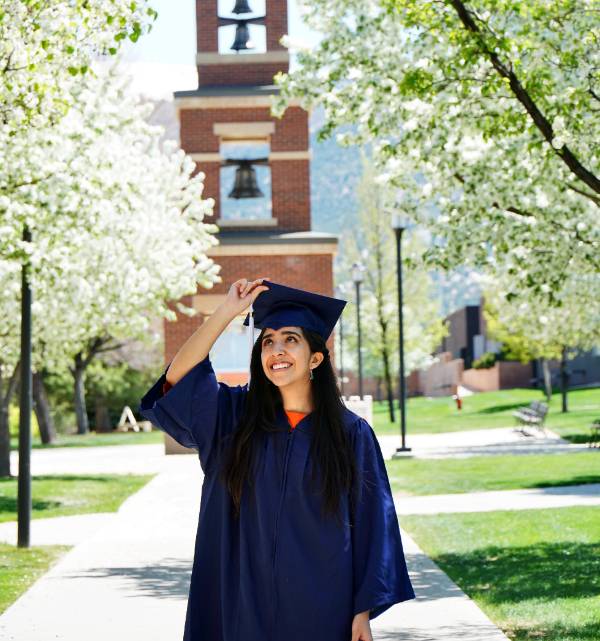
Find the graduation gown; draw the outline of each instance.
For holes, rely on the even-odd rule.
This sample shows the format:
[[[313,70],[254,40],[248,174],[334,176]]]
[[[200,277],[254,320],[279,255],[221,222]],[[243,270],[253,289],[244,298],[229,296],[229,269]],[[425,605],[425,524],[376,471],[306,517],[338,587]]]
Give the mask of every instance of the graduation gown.
[[[140,402],[140,413],[183,445],[197,450],[204,477],[183,641],[350,641],[353,615],[369,610],[371,620],[395,604],[415,597],[407,571],[395,509],[380,446],[368,422],[346,409],[343,422],[350,435],[360,479],[357,506],[352,524],[348,496],[342,497],[343,526],[320,514],[321,500],[310,480],[313,463],[308,454],[313,431],[310,413],[292,431],[282,408],[277,417],[278,432],[263,435],[256,450],[254,495],[251,500],[243,493],[239,522],[231,516],[232,499],[218,475],[225,448],[242,415],[248,386],[230,386],[218,382],[208,356],[163,394],[166,370]]]

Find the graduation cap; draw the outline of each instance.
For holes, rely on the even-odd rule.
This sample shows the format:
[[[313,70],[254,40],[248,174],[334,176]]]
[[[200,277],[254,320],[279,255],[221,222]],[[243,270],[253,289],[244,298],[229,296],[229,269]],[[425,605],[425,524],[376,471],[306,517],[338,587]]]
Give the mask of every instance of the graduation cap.
[[[347,301],[291,287],[265,280],[264,284],[270,288],[260,293],[255,300],[243,324],[250,327],[250,349],[254,342],[254,327],[261,329],[266,328],[278,329],[287,326],[295,326],[316,332],[326,341],[331,334],[345,306]]]

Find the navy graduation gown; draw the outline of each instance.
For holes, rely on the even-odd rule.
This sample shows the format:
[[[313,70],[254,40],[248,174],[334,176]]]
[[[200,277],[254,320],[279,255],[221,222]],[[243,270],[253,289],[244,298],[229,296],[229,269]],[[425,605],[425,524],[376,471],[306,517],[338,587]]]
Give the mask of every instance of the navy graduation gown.
[[[349,511],[349,496],[342,497],[343,528],[332,518],[322,519],[320,499],[310,481],[313,463],[308,455],[313,427],[310,413],[292,431],[282,408],[277,417],[281,431],[262,435],[255,463],[254,497],[243,494],[239,522],[231,516],[232,499],[217,475],[225,446],[241,418],[248,386],[230,386],[218,382],[208,357],[204,358],[163,395],[164,373],[142,399],[139,412],[183,445],[197,449],[204,477],[183,641],[350,641],[353,615],[369,610],[371,620],[396,603],[415,597],[408,575],[394,505],[380,446],[369,423],[347,409],[343,417],[354,449],[361,482],[353,525]]]

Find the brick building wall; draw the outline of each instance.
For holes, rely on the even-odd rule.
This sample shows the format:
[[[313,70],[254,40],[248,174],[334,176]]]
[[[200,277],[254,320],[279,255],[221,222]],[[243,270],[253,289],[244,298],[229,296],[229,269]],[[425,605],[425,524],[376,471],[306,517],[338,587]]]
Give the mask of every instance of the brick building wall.
[[[251,280],[262,277],[267,277],[276,282],[330,296],[333,296],[333,279],[330,254],[313,254],[311,255],[289,255],[221,256],[216,259],[221,266],[221,283],[217,284],[210,290],[199,290],[198,294],[219,295],[226,295],[232,283],[239,278],[247,278]],[[205,319],[200,313],[192,318],[177,312],[173,305],[169,307],[177,313],[177,321],[164,320],[165,350],[165,365],[170,362],[180,347]],[[192,296],[187,296],[180,300],[187,306],[193,306]],[[333,339],[329,340],[328,347],[333,354]]]
[[[180,347],[223,299],[235,279],[267,277],[277,282],[331,296],[333,292],[333,257],[336,251],[337,239],[311,232],[309,142],[308,113],[295,104],[289,106],[281,119],[273,118],[270,113],[271,95],[277,92],[272,83],[275,73],[288,70],[289,56],[279,40],[287,31],[287,0],[265,0],[266,53],[218,53],[218,0],[196,0],[198,90],[175,93],[180,129],[181,147],[196,161],[196,170],[205,173],[203,198],[214,198],[214,214],[206,219],[221,226],[217,236],[222,243],[208,253],[221,267],[221,282],[209,290],[199,290],[195,295],[183,298],[181,302],[199,312],[192,317],[181,314],[171,305],[178,319],[174,322],[164,320],[165,364],[170,362]],[[220,174],[223,157],[221,146],[225,143],[266,143],[269,148],[269,165],[271,173],[271,219],[221,220]],[[241,383],[240,373],[221,373],[222,379],[233,384]],[[301,237],[289,238],[282,235],[295,232],[308,232]],[[328,344],[333,359],[333,339]],[[239,18],[252,17],[256,14],[242,14]]]
[[[219,152],[219,137],[213,133],[213,123],[273,121],[276,131],[271,135],[270,145],[271,151],[287,151],[308,150],[309,146],[308,118],[306,111],[299,107],[291,106],[286,109],[284,116],[280,119],[273,118],[270,114],[270,107],[247,107],[179,109],[181,143],[187,153],[204,152]]]
[[[203,64],[201,60],[198,65],[199,86],[232,85],[270,85],[273,81],[273,77],[278,71],[287,72],[289,68],[288,57],[278,57],[274,62],[256,62],[250,65],[245,62],[236,64],[235,55],[254,55],[250,54],[230,54],[228,58],[224,55],[221,64]],[[218,53],[218,20],[217,16],[218,4],[217,0],[196,0],[197,44],[197,51],[201,54],[211,54]],[[284,52],[288,51],[279,43],[281,37],[287,33],[287,0],[267,0],[264,26],[266,30],[266,52]],[[238,17],[255,17],[255,14],[243,14]]]
[[[218,153],[220,149],[220,139],[213,131],[214,123],[273,122],[276,131],[269,137],[270,152],[286,152],[309,151],[308,114],[299,107],[289,107],[281,119],[272,119],[269,107],[241,108],[232,108],[179,109],[181,146],[188,154],[201,153]],[[308,158],[292,159],[270,159],[272,194],[272,216],[278,220],[278,230],[286,232],[310,230],[310,168]],[[220,161],[205,161],[197,162],[197,169],[205,174],[205,188],[203,196],[216,199],[211,222],[221,217],[220,199]]]
[[[256,63],[252,65],[246,64],[228,64],[225,69],[220,65],[198,65],[199,73],[199,87],[228,84],[243,85],[258,85],[264,82],[266,78],[272,79],[275,74],[283,69],[281,63],[276,62],[272,63],[267,62],[265,63]]]
[[[218,37],[217,26],[218,0],[196,0],[196,12],[197,36],[197,52],[218,52]],[[279,42],[280,38],[287,33],[288,25],[287,0],[266,0],[266,16],[265,25],[267,33],[267,51],[284,51],[285,49]],[[252,8],[252,0],[249,4]]]

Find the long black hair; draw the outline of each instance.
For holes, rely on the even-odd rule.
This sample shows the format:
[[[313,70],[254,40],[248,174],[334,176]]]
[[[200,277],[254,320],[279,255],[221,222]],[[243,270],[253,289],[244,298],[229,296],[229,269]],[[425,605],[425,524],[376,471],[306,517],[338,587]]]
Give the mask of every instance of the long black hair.
[[[352,508],[353,502],[352,489],[356,473],[356,465],[349,438],[343,423],[344,406],[324,339],[315,332],[301,328],[302,333],[308,343],[311,353],[321,352],[325,356],[320,365],[313,369],[313,378],[311,382],[313,409],[312,415],[313,431],[309,455],[313,461],[311,482],[315,484],[317,469],[320,473],[322,498],[321,509],[322,517],[333,516],[341,523],[339,510],[342,494],[348,493]],[[242,494],[246,486],[250,490],[254,488],[253,467],[258,442],[270,432],[281,430],[276,424],[276,412],[282,405],[282,398],[278,387],[270,381],[264,372],[261,359],[263,329],[253,347],[250,365],[251,381],[242,418],[230,441],[221,470],[221,478],[226,485],[233,500],[235,518],[239,517]]]

